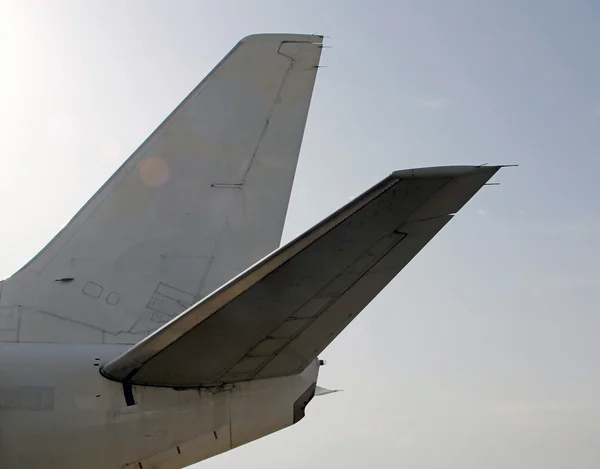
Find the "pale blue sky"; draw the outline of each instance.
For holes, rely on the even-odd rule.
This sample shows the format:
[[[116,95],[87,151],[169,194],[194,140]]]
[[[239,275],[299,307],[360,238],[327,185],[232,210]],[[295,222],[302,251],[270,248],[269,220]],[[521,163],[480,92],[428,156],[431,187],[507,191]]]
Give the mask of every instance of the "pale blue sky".
[[[502,185],[485,188],[326,351],[320,384],[346,390],[311,402],[306,419],[298,425],[201,464],[201,468],[330,467],[342,468],[481,469],[532,469],[597,468],[600,460],[600,339],[600,249],[600,197],[598,187],[600,132],[600,3],[593,1],[443,1],[132,1],[0,1],[0,149],[3,225],[0,231],[0,278],[11,274],[44,244],[240,38],[254,32],[322,33],[329,36],[312,103],[285,232],[287,241],[393,170],[440,164],[517,163],[521,167],[502,170],[494,179]]]

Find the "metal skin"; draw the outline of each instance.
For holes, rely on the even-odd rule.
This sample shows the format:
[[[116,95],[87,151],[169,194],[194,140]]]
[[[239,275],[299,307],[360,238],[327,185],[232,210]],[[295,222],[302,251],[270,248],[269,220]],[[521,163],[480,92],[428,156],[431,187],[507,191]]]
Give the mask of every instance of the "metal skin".
[[[486,183],[501,168],[497,166],[456,166],[396,171],[285,246],[279,246],[322,46],[320,36],[274,34],[245,37],[140,147],[41,252],[14,275],[0,283],[0,469],[179,469],[299,422],[314,395],[327,393],[316,387],[321,353]]]
[[[318,366],[316,362],[299,375],[283,378],[246,382],[223,388],[180,390],[156,387],[133,387],[132,392],[136,405],[127,406],[122,384],[103,378],[98,371],[98,364],[123,352],[126,347],[111,345],[49,344],[4,343],[0,351],[0,397],[1,401],[0,468],[5,469],[38,468],[85,469],[151,468],[170,469],[181,468],[231,449],[293,424],[301,415],[305,402],[294,405],[299,398],[317,382]]]
[[[0,283],[0,469],[62,469],[181,468],[293,424],[303,416],[303,409],[314,393],[318,370],[317,361],[295,376],[184,390],[162,387],[125,386],[102,376],[98,370],[105,364],[279,246],[321,52],[322,36],[294,34],[257,34],[242,39],[39,254],[16,273]]]

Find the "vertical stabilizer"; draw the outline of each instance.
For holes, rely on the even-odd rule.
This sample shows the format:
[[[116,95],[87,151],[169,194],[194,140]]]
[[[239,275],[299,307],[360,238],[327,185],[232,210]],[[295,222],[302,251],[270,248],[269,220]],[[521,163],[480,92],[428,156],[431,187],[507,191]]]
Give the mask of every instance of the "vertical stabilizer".
[[[279,246],[321,51],[322,36],[282,34],[261,34],[245,37],[191,93],[36,257],[3,284],[0,299],[0,341],[134,343]]]

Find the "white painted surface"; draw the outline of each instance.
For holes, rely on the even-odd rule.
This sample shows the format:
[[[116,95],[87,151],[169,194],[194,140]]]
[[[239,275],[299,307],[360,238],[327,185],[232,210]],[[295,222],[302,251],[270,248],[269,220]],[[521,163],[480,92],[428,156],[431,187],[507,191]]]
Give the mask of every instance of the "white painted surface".
[[[119,469],[142,460],[144,469],[177,469],[254,440],[292,424],[294,402],[317,380],[318,366],[316,361],[300,375],[287,378],[241,383],[224,389],[176,390],[165,388],[133,387],[135,406],[126,406],[123,390],[119,383],[106,380],[99,374],[97,365],[123,351],[124,347],[116,345],[45,344],[4,343],[0,349],[0,468],[5,469],[46,469],[50,468],[73,469]]]
[[[314,396],[319,363],[307,351],[316,336],[321,348],[339,332],[339,320],[351,302],[359,312],[364,302],[379,293],[379,283],[360,299],[348,295],[333,316],[319,316],[316,326],[282,355],[270,351],[277,373],[249,373],[248,378],[216,389],[194,382],[196,389],[133,386],[133,403],[126,401],[127,390],[119,383],[100,376],[100,367],[123,353],[133,344],[276,248],[279,244],[321,50],[321,36],[285,35],[258,35],[245,38],[151,136],[49,244],[28,265],[0,284],[0,467],[10,469],[64,468],[108,469],[129,468],[177,469],[256,439],[297,422],[297,403],[306,403]],[[390,210],[385,225],[408,227],[406,236],[435,232],[446,222],[455,197],[438,198],[426,197],[425,213],[408,212],[396,220]],[[215,347],[210,354],[198,354],[183,347],[165,365],[174,369],[184,363],[188,374],[206,363],[222,360],[226,350]],[[244,341],[246,330],[234,321],[209,336],[214,344],[223,339]],[[368,218],[357,223],[368,232],[379,222]],[[426,216],[443,218],[443,224],[420,223]],[[268,305],[274,304],[275,291],[263,291]],[[492,168],[479,171],[482,181],[495,172]],[[398,271],[385,264],[386,280]],[[280,361],[296,359],[293,371]],[[293,286],[282,282],[278,296]],[[297,285],[306,288],[314,272]],[[343,243],[345,236],[334,237],[330,241]],[[291,245],[297,253],[308,247]],[[244,361],[239,373],[249,372]],[[386,212],[386,201],[378,210]],[[326,249],[318,257],[335,251]]]
[[[116,380],[127,379],[137,384],[185,387],[205,386],[293,375],[300,372],[321,353],[342,331],[421,250],[481,188],[500,168],[496,166],[446,167],[399,171],[388,177],[293,241],[276,251],[139,343],[116,360],[103,367],[102,372]],[[198,362],[188,360],[192,355]]]
[[[100,366],[279,246],[321,50],[321,36],[270,34],[245,37],[139,148],[41,252],[13,276],[0,283],[0,468],[5,469],[30,469],[56,467],[63,469],[180,468],[253,440],[294,423],[298,398],[314,394],[318,367],[316,361],[300,374],[281,379],[239,383],[226,389],[177,390],[170,388],[133,387],[134,405],[127,405],[123,385],[100,376]]]
[[[321,37],[289,34],[265,34],[245,37],[152,134],[61,231],[32,261],[3,283],[0,298],[0,332],[6,341],[104,343],[133,344],[279,246],[321,52]]]

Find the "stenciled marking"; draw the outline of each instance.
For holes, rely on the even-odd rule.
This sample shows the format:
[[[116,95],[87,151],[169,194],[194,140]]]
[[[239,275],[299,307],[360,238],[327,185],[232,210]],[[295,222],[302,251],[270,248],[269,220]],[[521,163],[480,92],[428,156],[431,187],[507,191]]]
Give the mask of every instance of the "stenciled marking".
[[[54,408],[54,387],[46,386],[0,386],[0,410],[52,411]]]

